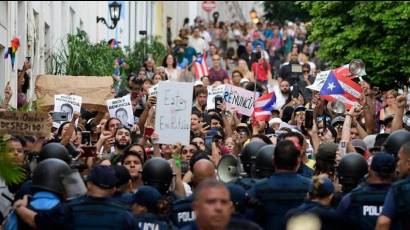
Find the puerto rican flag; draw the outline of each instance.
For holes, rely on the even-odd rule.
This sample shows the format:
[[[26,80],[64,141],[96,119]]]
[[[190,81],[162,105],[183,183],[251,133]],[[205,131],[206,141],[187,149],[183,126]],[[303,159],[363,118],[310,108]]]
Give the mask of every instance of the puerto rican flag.
[[[201,80],[199,79],[204,76],[209,76],[208,67],[206,61],[206,54],[204,51],[204,54],[198,54],[197,58],[195,61],[193,65],[194,65],[195,72],[196,78],[197,80]]]
[[[273,91],[272,93],[265,94],[258,98],[255,102],[255,104],[253,114],[254,120],[259,121],[269,121],[271,117],[271,112],[274,108],[274,106],[276,102],[276,97]]]
[[[348,66],[344,66],[331,70],[328,74],[326,80],[322,86],[319,93],[320,97],[328,101],[333,102],[340,101],[345,105],[348,110],[355,104],[357,104],[360,97],[362,93],[362,90],[359,84],[353,81],[349,71]]]

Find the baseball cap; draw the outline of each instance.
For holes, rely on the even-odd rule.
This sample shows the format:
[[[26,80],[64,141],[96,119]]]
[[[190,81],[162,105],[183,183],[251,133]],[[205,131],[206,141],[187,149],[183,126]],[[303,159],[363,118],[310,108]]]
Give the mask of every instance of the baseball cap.
[[[373,134],[366,136],[363,140],[366,144],[369,150],[372,150],[374,148],[377,134]]]
[[[333,193],[334,193],[335,189],[332,181],[326,176],[322,176],[317,176],[313,177],[313,182],[311,185],[311,187],[309,193],[312,195],[322,197],[327,196]]]
[[[112,165],[113,169],[114,169],[117,180],[116,187],[119,187],[129,182],[130,179],[131,181],[131,177],[129,172],[128,169],[121,165]]]
[[[351,141],[352,146],[355,148],[360,150],[359,153],[361,153],[363,156],[363,153],[367,151],[367,146],[365,142],[363,140],[359,139],[355,139]]]
[[[245,130],[249,135],[250,133],[250,131],[247,124],[243,123],[239,123],[236,127],[235,129],[236,131]]]
[[[303,106],[299,106],[295,108],[293,112],[295,113],[299,111],[304,111],[307,109]]]
[[[396,167],[396,163],[394,158],[393,155],[382,152],[378,152],[373,155],[372,161],[370,165],[370,169],[377,172],[390,173],[394,172]]]
[[[246,190],[242,187],[238,185],[230,183],[229,182],[226,186],[228,189],[230,193],[230,197],[235,206],[241,208],[239,209],[246,207],[247,203],[249,199],[249,195]]]
[[[329,142],[324,142],[319,145],[318,151],[316,157],[316,159],[320,160],[329,161],[334,161],[336,157],[336,151],[338,150],[338,146],[334,142],[328,141]]]
[[[133,202],[145,207],[155,207],[158,202],[161,198],[161,195],[157,189],[151,186],[143,186],[138,189],[138,191],[134,194],[133,198]]]
[[[338,116],[336,117],[331,121],[331,125],[334,126],[339,123],[342,123],[343,124],[345,120],[346,119],[342,116]]]
[[[202,81],[198,80],[196,82],[195,80],[194,86],[202,85],[203,86],[204,85]]]
[[[91,170],[89,178],[88,176],[88,181],[90,181],[97,186],[101,188],[108,189],[115,187],[117,180],[114,168],[110,166],[100,165],[96,165],[98,166],[94,166]]]

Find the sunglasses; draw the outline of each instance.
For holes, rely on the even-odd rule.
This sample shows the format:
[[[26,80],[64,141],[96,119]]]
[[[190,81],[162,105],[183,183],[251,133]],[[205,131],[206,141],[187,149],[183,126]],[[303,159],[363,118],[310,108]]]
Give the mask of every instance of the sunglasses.
[[[305,112],[303,111],[299,111],[294,114],[296,115],[305,115]]]

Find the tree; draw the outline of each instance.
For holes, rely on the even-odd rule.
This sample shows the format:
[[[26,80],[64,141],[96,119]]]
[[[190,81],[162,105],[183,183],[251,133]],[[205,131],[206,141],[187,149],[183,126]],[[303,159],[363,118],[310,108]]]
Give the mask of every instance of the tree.
[[[397,82],[406,83],[410,75],[410,2],[382,1],[374,1],[370,2],[358,1],[342,1],[332,2],[323,1],[317,2],[303,1],[298,3],[304,9],[308,10],[312,18],[312,29],[309,38],[310,41],[320,40],[319,57],[329,62],[333,67],[348,63],[351,59],[358,58],[362,59],[366,65],[366,71],[373,83],[384,87],[397,88]]]
[[[264,18],[269,21],[274,22],[284,23],[287,20],[293,21],[297,18],[301,19],[302,21],[306,21],[310,20],[310,16],[307,10],[302,9],[302,8],[293,1],[264,1],[263,5],[265,13]]]

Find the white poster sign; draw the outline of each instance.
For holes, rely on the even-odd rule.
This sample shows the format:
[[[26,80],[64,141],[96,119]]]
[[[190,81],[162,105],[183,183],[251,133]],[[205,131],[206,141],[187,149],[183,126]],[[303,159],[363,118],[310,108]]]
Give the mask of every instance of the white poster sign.
[[[107,100],[107,106],[109,111],[110,117],[114,118],[118,118],[124,126],[129,127],[131,127],[134,123],[134,117],[133,112],[130,95],[127,95],[123,97]]]
[[[68,121],[71,121],[74,112],[79,112],[79,114],[81,110],[82,98],[81,96],[74,95],[70,95],[61,94],[57,95],[54,95],[54,112],[64,112],[68,113]],[[53,122],[53,127],[59,128],[59,126],[64,122]]]
[[[322,71],[318,73],[313,84],[309,86],[305,87],[307,88],[316,91],[320,91],[328,76],[331,70],[326,70],[328,71]]]
[[[223,97],[225,90],[225,85],[221,85],[217,86],[208,86],[208,90],[207,105],[207,110],[215,109],[215,102],[214,100],[217,95]]]
[[[190,136],[191,113],[192,109],[193,87],[193,83],[169,82],[160,82],[158,88],[155,122],[155,130],[159,135],[159,139],[158,143],[167,144],[174,144],[179,142],[183,145],[189,144]]]
[[[254,92],[247,90],[246,90],[242,88],[227,84],[225,88],[224,96],[223,97],[226,104],[227,109],[229,110],[233,108],[235,108],[236,109],[238,113],[248,116],[251,116],[253,111],[255,100],[258,98],[255,98],[255,94]],[[258,97],[257,93],[256,97]]]

